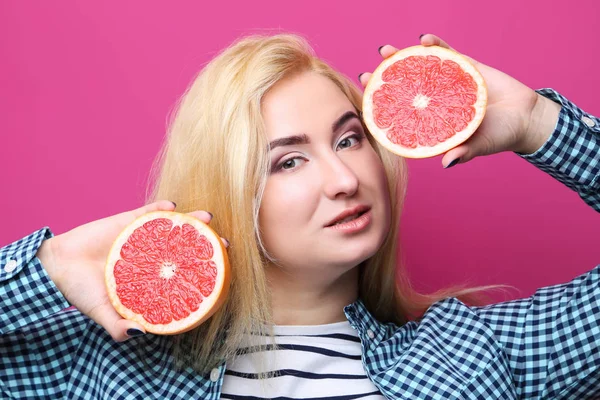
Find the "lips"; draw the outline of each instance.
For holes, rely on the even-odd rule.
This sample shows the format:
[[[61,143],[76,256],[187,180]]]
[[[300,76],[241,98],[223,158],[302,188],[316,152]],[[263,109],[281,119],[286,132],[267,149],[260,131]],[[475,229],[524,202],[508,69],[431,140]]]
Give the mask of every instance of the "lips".
[[[329,227],[335,225],[335,224],[349,221],[359,217],[363,214],[370,210],[370,207],[363,205],[358,205],[358,206],[351,208],[345,210],[333,219],[326,224],[325,227]]]

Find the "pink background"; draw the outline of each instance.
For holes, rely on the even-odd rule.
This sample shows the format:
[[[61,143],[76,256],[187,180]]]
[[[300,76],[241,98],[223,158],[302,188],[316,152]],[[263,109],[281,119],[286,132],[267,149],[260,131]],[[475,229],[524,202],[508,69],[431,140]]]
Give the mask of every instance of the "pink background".
[[[353,79],[361,72],[374,69],[380,61],[376,48],[387,43],[402,47],[416,44],[420,33],[435,32],[460,51],[508,73],[532,87],[554,87],[591,114],[600,115],[598,70],[599,5],[593,0],[571,2],[527,1],[371,1],[367,2],[299,1],[208,2],[198,1],[93,1],[0,1],[0,176],[1,188],[0,207],[4,213],[0,231],[0,245],[5,245],[47,224],[57,234],[89,221],[142,205],[148,170],[164,135],[167,116],[193,76],[216,52],[243,34],[279,30],[299,32],[310,40],[318,54]],[[500,154],[443,170],[439,158],[409,161],[410,179],[402,230],[402,249],[416,287],[426,291],[456,283],[484,284],[507,283],[520,289],[502,298],[527,296],[538,287],[567,281],[600,263],[600,218],[576,194],[512,154]]]

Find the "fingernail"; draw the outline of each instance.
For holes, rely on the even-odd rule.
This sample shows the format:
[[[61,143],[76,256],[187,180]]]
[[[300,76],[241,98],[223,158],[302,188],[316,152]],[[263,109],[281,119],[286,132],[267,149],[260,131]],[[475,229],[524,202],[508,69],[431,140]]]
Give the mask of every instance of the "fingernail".
[[[207,211],[207,212],[210,216],[211,221],[213,218],[213,214],[212,213]]]
[[[175,207],[178,205],[174,202],[172,200],[171,202],[174,206]]]
[[[358,80],[360,81],[361,77],[364,73],[360,73],[358,76]]]
[[[455,165],[460,161],[460,158],[458,158],[456,159],[451,162],[445,167],[444,167],[445,169],[450,168]]]
[[[138,329],[134,328],[131,328],[127,330],[127,335],[131,337],[135,337],[144,335],[145,333],[142,331]]]
[[[426,34],[421,34],[419,37],[419,41],[424,35]]]
[[[383,45],[379,47],[378,50],[378,51],[381,56],[381,49],[386,45]]]
[[[230,242],[225,238],[222,239],[226,242],[226,247],[228,248],[230,246]]]

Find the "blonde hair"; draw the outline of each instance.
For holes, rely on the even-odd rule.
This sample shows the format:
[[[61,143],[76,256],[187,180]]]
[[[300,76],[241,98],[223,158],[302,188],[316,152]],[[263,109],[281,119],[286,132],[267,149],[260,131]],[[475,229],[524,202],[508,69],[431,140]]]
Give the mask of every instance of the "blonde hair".
[[[214,213],[212,227],[232,244],[228,251],[232,272],[231,290],[228,298],[220,310],[206,322],[194,330],[173,339],[173,354],[179,367],[191,367],[202,373],[233,357],[247,333],[270,334],[271,315],[269,294],[264,271],[267,259],[259,236],[258,214],[268,169],[267,141],[261,114],[261,102],[266,93],[279,81],[296,73],[311,71],[321,74],[335,83],[360,113],[363,94],[352,81],[315,56],[311,47],[302,37],[292,34],[278,34],[271,36],[252,36],[240,39],[222,52],[205,66],[182,96],[175,113],[164,145],[153,167],[148,203],[162,198],[175,201],[179,212],[188,212],[201,209]],[[450,289],[430,295],[419,294],[411,288],[405,270],[396,260],[399,221],[407,183],[407,168],[403,159],[388,152],[368,135],[372,145],[380,157],[387,175],[392,209],[391,229],[384,243],[375,255],[360,266],[359,296],[372,314],[380,321],[401,325],[424,312],[432,303],[449,296],[465,296],[475,293],[475,289],[458,290]]]

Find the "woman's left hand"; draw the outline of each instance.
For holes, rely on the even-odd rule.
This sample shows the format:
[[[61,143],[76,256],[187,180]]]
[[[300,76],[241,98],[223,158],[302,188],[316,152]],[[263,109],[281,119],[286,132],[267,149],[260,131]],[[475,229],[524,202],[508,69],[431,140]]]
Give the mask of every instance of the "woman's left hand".
[[[511,151],[526,154],[533,153],[542,146],[552,133],[556,124],[560,110],[560,105],[538,94],[533,90],[515,79],[504,73],[467,57],[473,63],[483,76],[488,90],[488,102],[485,117],[476,132],[464,143],[446,152],[442,159],[442,165],[446,167],[450,164],[463,163],[469,161],[477,156],[488,155],[505,151]],[[421,44],[425,46],[436,45],[450,49],[449,45],[435,35],[428,34],[421,37]],[[382,57],[387,58],[399,50],[389,45],[385,45],[379,49]],[[361,85],[366,86],[371,74],[365,73],[360,76]]]

